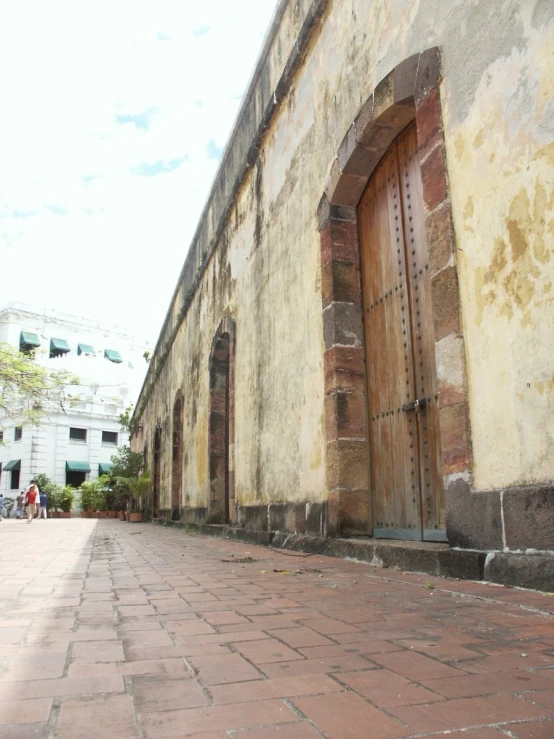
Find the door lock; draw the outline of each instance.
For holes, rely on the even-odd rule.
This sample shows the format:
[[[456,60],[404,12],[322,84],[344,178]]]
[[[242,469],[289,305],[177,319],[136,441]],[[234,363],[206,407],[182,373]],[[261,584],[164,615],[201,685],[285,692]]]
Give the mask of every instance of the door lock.
[[[423,398],[415,400],[402,406],[402,410],[405,411],[415,410],[417,413],[421,409],[425,408],[427,404],[427,400],[424,396]]]

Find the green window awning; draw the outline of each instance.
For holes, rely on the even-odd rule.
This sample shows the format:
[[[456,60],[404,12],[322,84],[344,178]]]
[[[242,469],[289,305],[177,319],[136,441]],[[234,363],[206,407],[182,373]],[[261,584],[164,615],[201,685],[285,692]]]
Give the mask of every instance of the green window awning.
[[[95,351],[93,347],[89,345],[79,343],[78,346],[78,355],[93,356],[95,356]]]
[[[119,352],[115,350],[105,349],[104,352],[104,357],[110,361],[116,363],[122,363],[122,358]]]
[[[110,473],[111,465],[111,463],[99,463],[99,475],[108,474]]]
[[[20,335],[20,346],[31,347],[40,347],[40,341],[37,335],[33,333],[27,332],[22,331]]]
[[[62,339],[52,338],[50,341],[50,351],[61,353],[66,353],[70,352],[70,348],[66,340]]]
[[[87,472],[87,473],[91,471],[90,465],[88,462],[74,461],[66,461],[66,471],[75,472]]]
[[[12,460],[10,461],[4,466],[3,471],[11,471],[20,470],[21,468],[21,460],[19,459],[17,460]]]

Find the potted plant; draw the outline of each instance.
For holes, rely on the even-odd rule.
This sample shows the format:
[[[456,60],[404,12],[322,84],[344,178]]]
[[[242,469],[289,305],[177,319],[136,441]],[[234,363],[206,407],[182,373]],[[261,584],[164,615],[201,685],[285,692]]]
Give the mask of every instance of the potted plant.
[[[98,484],[98,480],[95,480],[94,483],[96,483],[94,487],[94,507],[97,512],[97,518],[107,518],[106,501],[106,493],[104,489]]]
[[[55,518],[61,518],[61,496],[63,491],[62,487],[53,483],[48,483],[43,489],[47,496],[47,507],[50,513],[50,517]]]
[[[114,518],[117,516],[116,505],[116,492],[110,484],[110,480],[109,475],[104,475],[98,478],[98,485],[101,486],[104,494],[104,505],[107,512],[107,518]]]
[[[67,485],[60,491],[59,495],[58,502],[62,512],[61,515],[62,518],[70,518],[71,514],[71,509],[73,505],[75,498],[75,490],[71,485]]]
[[[118,477],[117,482],[118,486],[128,493],[131,509],[127,515],[127,519],[132,522],[142,522],[142,500],[144,496],[150,493],[151,485],[151,481],[150,472],[148,471],[137,477]]]
[[[88,518],[92,517],[92,512],[94,503],[92,482],[83,482],[81,485],[81,510],[82,508],[81,517]]]

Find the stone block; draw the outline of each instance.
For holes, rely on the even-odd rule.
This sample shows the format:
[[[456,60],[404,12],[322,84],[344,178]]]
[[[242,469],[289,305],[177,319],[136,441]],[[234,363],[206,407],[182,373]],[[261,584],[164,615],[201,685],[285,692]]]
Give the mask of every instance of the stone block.
[[[284,504],[271,504],[268,506],[269,530],[275,532],[283,532],[294,533],[296,530],[296,507],[294,503],[288,503]]]
[[[444,268],[448,265],[455,250],[455,239],[450,202],[447,200],[441,206],[427,216],[425,223],[426,229],[428,254],[430,274],[433,275]]]
[[[331,202],[344,206],[353,207],[357,206],[366,187],[370,175],[356,175],[343,173],[341,172],[339,176],[332,179],[326,189],[326,193]]]
[[[433,150],[421,162],[421,173],[424,203],[427,211],[432,211],[439,205],[445,201],[447,197],[447,179],[445,150],[443,144],[437,144]]]
[[[238,526],[241,528],[264,531],[268,531],[268,509],[267,505],[259,505],[255,506],[239,506],[237,519],[238,521]]]
[[[420,54],[415,54],[404,60],[395,68],[393,73],[394,77],[393,90],[395,103],[406,103],[413,102],[413,96],[416,80]]]
[[[324,308],[332,302],[340,302],[361,303],[361,293],[360,272],[358,266],[351,262],[341,261],[334,259],[322,267],[322,297]]]
[[[461,403],[467,401],[464,346],[463,337],[459,334],[448,334],[435,344],[435,351],[439,397],[439,407],[444,407]]]
[[[378,121],[382,115],[383,115],[394,106],[394,72],[392,72],[379,82],[374,91],[373,98],[373,120]]]
[[[502,497],[506,546],[511,549],[523,550],[532,548],[539,550],[554,550],[554,487],[550,485],[541,487],[518,487],[505,490]]]
[[[326,437],[327,441],[340,438],[366,438],[367,433],[366,426],[366,402],[365,395],[357,393],[347,393],[339,391],[325,397]]]
[[[439,421],[442,450],[442,459],[443,473],[447,475],[464,472],[470,469],[471,453],[468,430],[469,419],[467,402],[444,407],[439,409]]]
[[[356,534],[369,534],[371,531],[370,501],[368,488],[358,490],[344,490],[338,491],[339,500],[338,535],[345,536]]]
[[[363,338],[363,330],[361,316],[361,306],[353,303],[333,303],[323,311],[324,337],[325,347],[327,350],[336,345],[357,347],[362,346]]]
[[[503,545],[502,538],[502,527],[499,491],[479,492],[472,492],[469,483],[460,477],[454,476],[451,480],[445,479],[446,515],[447,536],[451,546],[484,550],[501,549]]]
[[[357,216],[355,208],[350,208],[332,204],[324,193],[318,206],[318,229],[321,230],[327,223],[330,220],[346,221],[357,222]]]
[[[339,220],[335,219],[330,219],[320,233],[321,260],[322,268],[332,261],[336,260],[353,263],[359,267],[360,261],[358,235],[357,222]]]
[[[327,503],[306,503],[306,533],[317,536],[323,536],[326,530],[327,507]]]
[[[441,55],[439,47],[433,47],[422,52],[419,56],[419,60],[418,67],[414,89],[414,99],[417,106],[425,99],[431,90],[439,85],[441,74]]]
[[[329,489],[347,488],[360,490],[368,488],[368,457],[367,444],[366,440],[340,439],[327,443],[327,480]]]
[[[365,393],[365,372],[364,351],[362,347],[348,347],[336,346],[325,352],[324,358],[325,394],[338,391]]]
[[[295,505],[295,531],[299,534],[304,534],[306,531],[306,503],[300,503]]]
[[[373,111],[373,95],[372,95],[361,108],[354,121],[354,126],[358,143],[366,145],[368,139],[365,134],[369,134],[374,122]]]
[[[532,589],[549,592],[554,591],[554,559],[553,555],[523,554],[495,552],[488,555],[485,566],[484,579],[493,582],[514,586],[524,586]]]
[[[455,266],[450,266],[431,277],[431,297],[433,313],[435,342],[451,333],[458,333],[460,330],[459,297],[457,272]]]
[[[435,87],[421,103],[418,109],[416,117],[417,134],[419,155],[422,159],[439,141],[443,142],[443,133],[441,109],[439,91]]]

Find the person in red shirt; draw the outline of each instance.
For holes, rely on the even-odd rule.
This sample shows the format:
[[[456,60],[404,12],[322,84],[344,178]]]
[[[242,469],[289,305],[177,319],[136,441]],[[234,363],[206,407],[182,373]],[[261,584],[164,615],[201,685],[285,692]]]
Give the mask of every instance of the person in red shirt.
[[[37,509],[37,505],[39,500],[39,490],[35,480],[33,480],[29,486],[26,491],[27,515],[27,519],[28,523],[32,523],[35,513]]]

